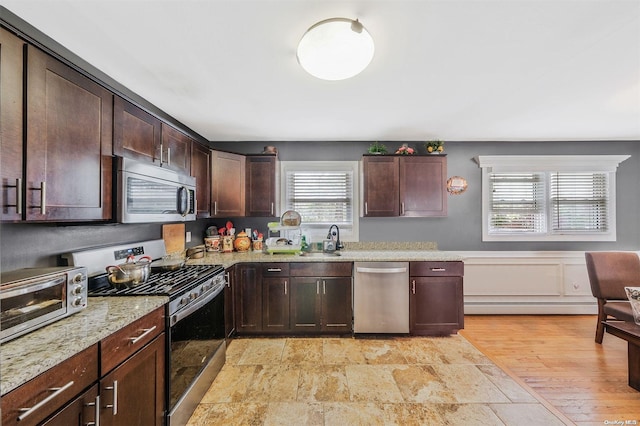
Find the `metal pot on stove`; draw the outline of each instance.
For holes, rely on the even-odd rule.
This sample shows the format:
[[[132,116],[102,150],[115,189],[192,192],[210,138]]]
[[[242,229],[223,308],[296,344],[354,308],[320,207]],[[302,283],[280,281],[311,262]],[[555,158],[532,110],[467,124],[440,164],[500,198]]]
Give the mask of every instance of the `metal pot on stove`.
[[[124,264],[107,266],[106,269],[108,275],[107,278],[109,283],[116,288],[126,287],[130,288],[146,282],[149,277],[151,269],[151,258],[148,256],[143,256],[136,261],[134,256],[129,256]]]

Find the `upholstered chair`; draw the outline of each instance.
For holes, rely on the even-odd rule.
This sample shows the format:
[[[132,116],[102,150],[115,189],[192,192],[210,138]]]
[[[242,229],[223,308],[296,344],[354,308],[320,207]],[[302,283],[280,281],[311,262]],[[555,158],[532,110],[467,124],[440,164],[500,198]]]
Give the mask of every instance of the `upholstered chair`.
[[[625,286],[633,286],[640,287],[640,259],[636,253],[632,252],[586,252],[585,257],[591,290],[598,303],[598,313],[595,339],[596,343],[602,344],[605,326],[601,323],[611,318],[630,322],[634,321],[632,309],[624,289]]]

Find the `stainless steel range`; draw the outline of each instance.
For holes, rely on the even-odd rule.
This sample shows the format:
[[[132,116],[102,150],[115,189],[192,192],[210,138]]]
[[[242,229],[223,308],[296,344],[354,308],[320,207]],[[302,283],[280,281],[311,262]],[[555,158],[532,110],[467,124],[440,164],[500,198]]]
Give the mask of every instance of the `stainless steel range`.
[[[72,265],[84,265],[89,271],[89,296],[167,295],[170,301],[166,306],[167,330],[167,425],[185,425],[189,418],[224,364],[226,352],[224,318],[224,292],[225,283],[224,267],[217,265],[186,265],[174,271],[160,272],[151,272],[147,281],[131,288],[113,288],[107,279],[106,266],[122,263],[128,256],[148,256],[155,260],[166,255],[163,239],[80,251],[65,256]]]

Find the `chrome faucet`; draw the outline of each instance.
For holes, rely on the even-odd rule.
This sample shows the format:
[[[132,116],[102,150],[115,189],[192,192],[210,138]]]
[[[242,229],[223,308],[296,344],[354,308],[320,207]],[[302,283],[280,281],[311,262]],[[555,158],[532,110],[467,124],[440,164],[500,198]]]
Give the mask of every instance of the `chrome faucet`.
[[[340,238],[339,227],[334,224],[330,226],[329,231],[327,237],[328,240],[334,240],[334,236],[335,238],[335,250],[339,250],[345,247],[343,245],[340,240]],[[335,230],[332,229],[335,228]]]

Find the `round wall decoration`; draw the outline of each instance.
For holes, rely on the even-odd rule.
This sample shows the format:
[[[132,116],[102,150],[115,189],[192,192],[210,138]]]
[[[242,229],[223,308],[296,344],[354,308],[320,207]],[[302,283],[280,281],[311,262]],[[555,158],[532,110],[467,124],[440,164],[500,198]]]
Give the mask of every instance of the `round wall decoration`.
[[[455,195],[461,194],[466,191],[467,187],[467,181],[465,178],[458,176],[451,176],[447,181],[447,191],[452,194]]]

